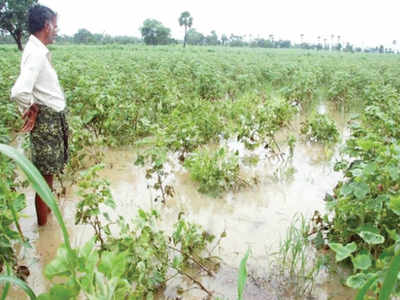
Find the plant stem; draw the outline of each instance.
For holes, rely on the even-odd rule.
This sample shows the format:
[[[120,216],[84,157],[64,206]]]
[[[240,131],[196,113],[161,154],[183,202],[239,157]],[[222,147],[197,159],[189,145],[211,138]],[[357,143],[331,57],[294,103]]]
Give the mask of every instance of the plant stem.
[[[19,234],[23,243],[25,243],[25,239],[21,228],[18,219],[17,214],[14,207],[9,201],[9,198],[7,201],[7,205],[10,210],[13,217],[14,221],[15,224]]]
[[[178,270],[178,272],[182,275],[186,276],[187,277],[191,280],[196,284],[205,292],[211,297],[212,297],[213,293],[206,289],[202,284],[202,283],[197,280],[187,273],[181,270]]]
[[[186,253],[185,253],[178,249],[168,245],[169,248],[182,254],[190,259],[195,263],[202,269],[210,276],[214,277],[214,274],[208,269],[199,262],[192,256]]]

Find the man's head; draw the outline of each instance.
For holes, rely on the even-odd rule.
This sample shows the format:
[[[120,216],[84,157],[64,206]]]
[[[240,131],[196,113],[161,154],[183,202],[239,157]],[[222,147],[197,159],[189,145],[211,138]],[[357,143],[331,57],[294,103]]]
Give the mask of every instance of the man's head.
[[[42,41],[45,45],[53,43],[54,40],[57,34],[58,27],[57,26],[57,14],[49,8],[41,5],[36,5],[29,10],[28,17],[28,29],[30,33],[34,35]]]

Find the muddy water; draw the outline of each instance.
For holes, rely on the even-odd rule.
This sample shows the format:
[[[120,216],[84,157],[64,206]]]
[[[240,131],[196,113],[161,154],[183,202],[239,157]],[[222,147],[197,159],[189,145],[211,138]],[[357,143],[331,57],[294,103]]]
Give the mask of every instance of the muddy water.
[[[184,212],[188,219],[201,225],[211,233],[218,235],[225,231],[227,235],[215,250],[215,254],[223,259],[222,267],[215,278],[203,279],[204,284],[218,296],[228,299],[236,299],[237,266],[247,249],[251,249],[251,257],[248,261],[248,269],[259,276],[273,272],[273,253],[277,251],[278,246],[294,216],[300,213],[309,218],[315,210],[324,211],[324,194],[332,190],[340,178],[340,174],[334,172],[332,167],[338,155],[339,143],[334,149],[306,143],[298,136],[293,158],[287,159],[288,148],[285,142],[288,133],[297,133],[303,117],[299,116],[286,131],[282,131],[277,138],[284,156],[277,156],[262,147],[251,152],[233,140],[222,142],[233,151],[239,150],[241,159],[255,154],[260,158],[255,165],[243,165],[241,176],[247,179],[257,178],[257,183],[248,188],[226,194],[219,198],[214,198],[198,193],[195,185],[186,171],[174,159],[169,166],[171,175],[167,179],[175,188],[175,196],[164,204],[154,201],[158,193],[147,188],[148,183],[143,169],[135,166],[135,151],[128,149],[106,151],[105,156],[106,167],[100,175],[109,180],[117,207],[115,214],[130,218],[134,217],[138,208],[158,208],[164,221],[161,226],[170,227],[176,220],[179,212]],[[27,191],[28,206],[25,212],[27,217],[22,220],[23,231],[32,242],[33,248],[21,250],[20,257],[32,272],[27,282],[37,294],[45,291],[49,285],[42,275],[44,266],[54,257],[57,248],[61,241],[61,234],[53,216],[47,227],[37,229],[33,204],[33,191]],[[69,185],[65,196],[59,198],[60,207],[71,236],[73,246],[80,246],[94,234],[89,227],[74,225],[75,206],[78,201],[76,185]],[[354,294],[335,281],[323,277],[315,290],[315,299],[352,299]],[[249,278],[244,299],[286,299],[277,296],[273,289],[278,287]],[[350,115],[334,111],[328,107],[321,105],[317,109],[335,119],[338,128],[344,138],[349,134],[346,123]],[[158,299],[175,299],[177,285],[185,287],[185,282],[173,282]],[[202,291],[192,289],[183,295],[183,299],[202,299],[205,295]],[[20,293],[13,291],[11,299],[24,299]]]

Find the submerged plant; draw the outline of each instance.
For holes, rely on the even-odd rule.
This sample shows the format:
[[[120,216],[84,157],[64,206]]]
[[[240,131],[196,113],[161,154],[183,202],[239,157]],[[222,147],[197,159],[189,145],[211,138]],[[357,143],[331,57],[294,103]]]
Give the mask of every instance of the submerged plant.
[[[302,125],[301,132],[309,141],[323,143],[323,144],[336,143],[339,139],[340,134],[337,129],[334,121],[329,119],[326,115],[317,113],[313,113],[309,119],[305,121]]]
[[[280,273],[282,280],[288,282],[287,290],[288,289],[295,293],[296,297],[303,297],[311,294],[313,289],[316,278],[320,271],[322,266],[323,260],[322,256],[316,254],[313,248],[311,235],[310,224],[303,215],[296,215],[288,229],[285,237],[280,243],[278,255],[278,265],[280,269]]]
[[[184,166],[188,169],[192,179],[199,183],[199,190],[200,192],[209,194],[213,196],[217,196],[226,191],[239,189],[240,187],[248,185],[248,183],[240,177],[240,169],[238,155],[228,153],[225,148],[221,148],[217,151],[203,150],[199,150],[186,159]]]
[[[115,204],[113,200],[111,192],[109,188],[109,183],[105,180],[98,179],[97,172],[105,167],[102,165],[95,165],[83,173],[79,180],[79,190],[78,195],[83,199],[78,203],[75,218],[75,224],[89,224],[94,229],[96,240],[100,242],[102,248],[104,248],[104,231],[110,232],[109,226],[103,226],[100,219],[102,206],[107,206],[111,208],[115,208]],[[101,215],[109,221],[110,219],[107,212],[103,212]]]

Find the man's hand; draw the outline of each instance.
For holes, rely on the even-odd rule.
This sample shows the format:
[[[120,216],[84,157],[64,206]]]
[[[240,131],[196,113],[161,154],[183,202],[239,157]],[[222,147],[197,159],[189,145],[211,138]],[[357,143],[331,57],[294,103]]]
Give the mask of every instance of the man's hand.
[[[23,128],[20,130],[25,133],[28,132],[29,132],[33,129],[36,121],[37,115],[39,111],[39,108],[37,104],[32,104],[25,112],[22,117],[23,118],[25,122]]]

